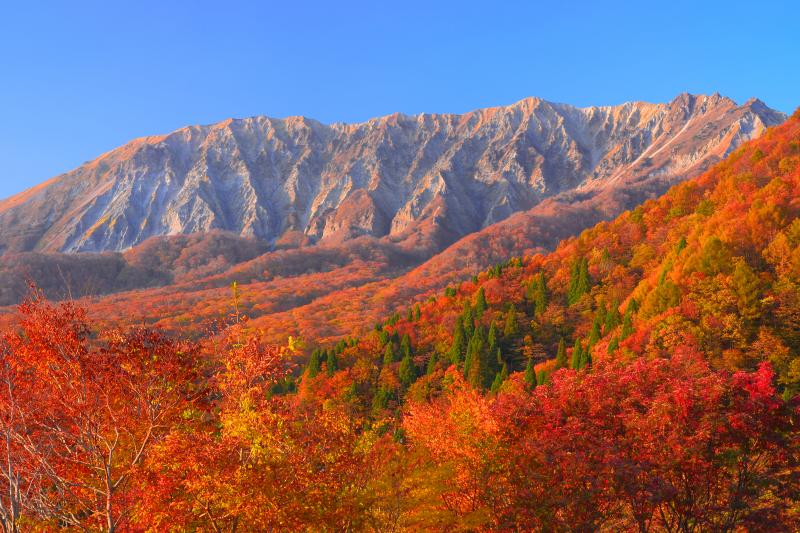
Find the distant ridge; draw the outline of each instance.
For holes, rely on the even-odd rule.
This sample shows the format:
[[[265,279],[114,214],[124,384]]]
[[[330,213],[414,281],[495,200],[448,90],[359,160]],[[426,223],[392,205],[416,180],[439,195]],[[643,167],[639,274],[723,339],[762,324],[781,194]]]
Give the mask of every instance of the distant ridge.
[[[388,115],[357,124],[324,124],[304,117],[230,119],[213,125],[184,127],[170,134],[137,139],[73,170],[0,203],[0,252],[40,251],[87,252],[127,250],[153,236],[187,234],[218,229],[288,247],[319,242],[338,243],[363,235],[387,239],[405,246],[439,250],[466,235],[534,207],[546,199],[605,189],[622,189],[650,183],[658,189],[696,174],[785,117],[754,98],[741,106],[727,97],[682,94],[666,105],[637,102],[613,106],[579,108],[529,97],[509,106],[488,108],[463,114]]]

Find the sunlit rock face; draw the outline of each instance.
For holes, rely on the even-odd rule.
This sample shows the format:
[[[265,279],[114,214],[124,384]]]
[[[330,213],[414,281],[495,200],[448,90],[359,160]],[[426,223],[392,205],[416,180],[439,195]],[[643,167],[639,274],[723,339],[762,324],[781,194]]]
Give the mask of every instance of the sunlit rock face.
[[[579,108],[530,97],[511,106],[483,109],[461,115],[429,114],[410,116],[396,114],[357,124],[324,124],[302,117],[279,119],[257,117],[183,128],[167,135],[138,139],[24,193],[0,202],[0,252],[37,250],[70,252],[124,250],[150,237],[222,229],[274,243],[301,235],[309,242],[338,242],[364,235],[441,246],[536,205],[547,198],[571,192],[578,199],[582,191],[628,187],[655,180],[664,187],[697,174],[743,143],[787,118],[754,99],[742,105],[720,95],[702,96],[683,94],[665,105],[637,102],[614,106]]]

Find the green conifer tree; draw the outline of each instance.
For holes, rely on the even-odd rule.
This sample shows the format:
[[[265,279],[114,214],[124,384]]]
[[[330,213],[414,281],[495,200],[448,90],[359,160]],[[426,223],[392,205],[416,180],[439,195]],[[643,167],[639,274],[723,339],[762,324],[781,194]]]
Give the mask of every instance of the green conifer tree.
[[[392,343],[387,343],[384,354],[383,363],[384,366],[388,366],[392,364],[395,360],[395,355]]]
[[[604,327],[604,332],[607,334],[614,330],[620,323],[621,319],[618,307],[619,307],[618,301],[614,300],[611,305],[610,309],[606,312]]]
[[[518,321],[516,307],[512,304],[509,309],[507,313],[504,327],[503,332],[503,336],[507,339],[514,336],[518,334],[519,330],[519,326]]]
[[[502,384],[502,378],[500,372],[496,372],[494,379],[490,388],[490,392],[495,395],[499,390]]]
[[[487,341],[489,352],[493,354],[495,352],[497,345],[497,330],[496,325],[493,320],[490,325]]]
[[[417,375],[415,366],[412,358],[409,353],[402,358],[399,369],[399,380],[404,387],[410,386],[416,379]]]
[[[585,294],[589,292],[591,282],[588,271],[588,261],[585,257],[572,264],[570,283],[568,291],[568,304],[571,305],[575,303]]]
[[[465,361],[463,370],[465,378],[469,379],[470,372],[476,360],[479,356],[479,353],[484,350],[483,328],[479,326],[475,329],[473,334],[467,344]]]
[[[587,351],[591,351],[592,348],[597,342],[601,337],[601,320],[597,316],[593,322],[591,331],[587,340]]]
[[[489,371],[487,367],[485,358],[479,353],[474,353],[467,378],[468,381],[472,387],[478,390],[483,390],[486,385],[487,375],[489,375]]]
[[[473,387],[482,389],[486,386],[487,376],[489,376],[490,369],[487,352],[486,341],[486,335],[482,326],[478,326],[468,346],[467,353],[468,368],[465,363],[465,374],[468,380]]]
[[[464,361],[463,374],[465,378],[469,378],[469,374],[474,358],[474,354],[468,348]]]
[[[580,339],[576,337],[575,343],[573,349],[571,360],[571,368],[575,370],[579,369],[581,364],[583,349]]]
[[[321,354],[319,348],[312,351],[308,364],[307,369],[308,377],[312,378],[316,377],[319,373],[321,369]]]
[[[617,351],[619,347],[619,338],[616,336],[614,336],[609,343],[608,348],[608,353],[611,354]]]
[[[581,361],[579,367],[581,369],[591,366],[592,361],[591,352],[588,346],[582,353],[581,356]]]
[[[556,369],[566,368],[568,363],[567,360],[565,342],[563,338],[561,338],[558,346],[556,358]]]
[[[526,367],[524,375],[524,379],[529,388],[532,389],[537,386],[537,377],[533,362],[531,358],[529,358]]]
[[[372,407],[374,412],[378,412],[387,408],[388,407],[388,403],[392,395],[390,390],[384,386],[377,389],[373,397]]]
[[[412,350],[411,345],[410,338],[408,334],[404,334],[401,341],[400,347],[401,357],[409,356],[412,354]]]
[[[472,308],[469,303],[470,302],[465,302],[464,309],[462,313],[462,321],[465,334],[467,339],[471,338],[474,333],[475,329],[475,316]]]
[[[334,350],[328,350],[326,360],[326,368],[328,376],[332,376],[338,368],[338,364],[336,354]]]
[[[541,271],[531,284],[532,290],[532,294],[530,300],[533,305],[533,311],[536,316],[540,316],[545,310],[548,304],[549,296],[544,275]]]
[[[549,376],[544,370],[543,370],[536,375],[537,386],[540,386],[546,384]]]
[[[632,324],[633,318],[633,314],[637,311],[638,307],[638,303],[635,299],[631,299],[626,307],[626,310],[622,321],[622,325],[620,335],[620,340],[623,340],[627,338],[632,334],[634,330]]]
[[[600,324],[602,328],[603,323],[604,324],[608,310],[604,302],[602,302],[598,307],[595,314],[595,318]]]
[[[503,363],[502,369],[496,373],[492,384],[490,390],[493,393],[497,393],[505,381],[508,377],[508,371],[507,366]]]
[[[454,331],[452,344],[448,354],[451,362],[455,365],[459,365],[461,362],[464,355],[464,350],[467,338],[463,323],[463,317],[458,317]]]
[[[435,352],[432,352],[427,364],[426,369],[426,375],[431,375],[435,370],[438,358]]]
[[[487,308],[487,303],[485,295],[485,291],[482,286],[477,293],[475,305],[475,314],[478,319],[482,317]]]

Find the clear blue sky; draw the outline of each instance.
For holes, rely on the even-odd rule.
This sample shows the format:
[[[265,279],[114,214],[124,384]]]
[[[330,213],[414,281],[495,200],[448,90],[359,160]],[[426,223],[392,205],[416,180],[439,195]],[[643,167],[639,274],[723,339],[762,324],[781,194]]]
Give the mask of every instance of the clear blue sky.
[[[462,112],[485,106],[508,104],[530,95],[578,105],[614,104],[630,100],[667,101],[682,91],[725,94],[741,102],[754,95],[786,113],[800,105],[800,3],[795,0],[748,2],[731,0],[646,2],[602,1],[454,2],[416,1],[303,1],[217,2],[171,0],[123,2],[26,2],[21,0],[3,5],[0,27],[0,197],[8,196],[78,165],[137,136],[168,132],[181,126],[261,114],[273,116],[306,115],[325,122],[362,120],[391,112]]]

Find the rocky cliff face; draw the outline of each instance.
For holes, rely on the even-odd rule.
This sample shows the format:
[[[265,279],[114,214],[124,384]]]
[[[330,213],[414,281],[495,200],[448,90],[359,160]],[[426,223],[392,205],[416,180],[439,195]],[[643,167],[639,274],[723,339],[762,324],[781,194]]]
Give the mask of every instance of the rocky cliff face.
[[[120,251],[157,235],[172,235],[221,229],[287,246],[302,242],[340,242],[361,235],[389,238],[393,241],[438,248],[518,212],[533,208],[549,197],[578,199],[585,193],[657,182],[660,188],[698,173],[744,142],[786,118],[755,99],[739,105],[726,97],[681,95],[668,104],[629,103],[618,106],[580,108],[529,98],[510,106],[485,109],[461,115],[391,115],[359,124],[324,124],[302,117],[279,119],[258,117],[184,128],[167,135],[138,139],[33,189],[0,202],[0,251]]]

